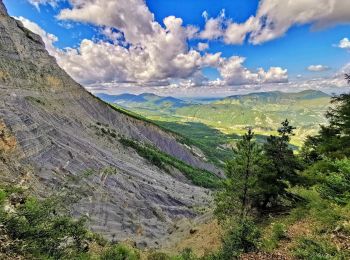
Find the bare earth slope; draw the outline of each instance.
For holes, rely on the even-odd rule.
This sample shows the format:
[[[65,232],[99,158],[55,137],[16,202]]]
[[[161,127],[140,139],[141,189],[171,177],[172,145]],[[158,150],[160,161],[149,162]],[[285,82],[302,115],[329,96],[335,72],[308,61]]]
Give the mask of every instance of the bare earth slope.
[[[0,160],[0,181],[15,182],[28,187],[38,194],[46,195],[54,191],[74,190],[78,201],[73,210],[73,214],[89,216],[92,228],[108,237],[114,237],[118,240],[133,239],[141,246],[157,246],[168,233],[169,229],[177,219],[196,216],[192,208],[205,205],[210,200],[206,190],[192,185],[178,173],[172,176],[147,162],[134,151],[121,145],[116,138],[96,134],[101,123],[117,135],[151,144],[163,151],[196,167],[215,171],[215,168],[193,155],[187,147],[177,142],[175,136],[165,132],[153,125],[133,118],[112,109],[104,103],[94,97],[75,82],[57,65],[55,59],[48,54],[40,37],[25,29],[19,21],[9,17],[3,4],[0,0]]]

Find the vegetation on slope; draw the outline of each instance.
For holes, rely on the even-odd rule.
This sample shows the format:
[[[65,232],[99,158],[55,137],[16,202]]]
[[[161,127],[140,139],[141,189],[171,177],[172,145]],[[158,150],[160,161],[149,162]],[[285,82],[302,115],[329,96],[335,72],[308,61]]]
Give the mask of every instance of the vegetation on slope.
[[[220,167],[222,167],[224,162],[229,159],[232,154],[232,150],[228,144],[232,143],[240,139],[240,136],[235,134],[227,135],[214,128],[212,128],[202,123],[196,122],[185,122],[183,123],[167,121],[155,121],[155,123],[162,126],[167,129],[174,131],[183,136],[184,143],[188,145],[198,147],[205,155],[207,159],[215,164]]]
[[[89,231],[86,225],[86,218],[74,219],[70,216],[65,198],[59,197],[51,197],[47,199],[38,199],[27,194],[27,192],[19,188],[12,186],[2,186],[0,189],[0,259],[63,259],[70,260],[74,259],[87,260],[138,260],[142,259],[157,260],[190,260],[196,258],[190,250],[185,250],[178,255],[172,256],[156,251],[146,252],[137,249],[126,243],[117,243],[113,241],[108,241],[104,239],[97,234]]]
[[[283,122],[278,131],[279,135],[270,137],[264,145],[259,145],[254,139],[254,135],[250,130],[238,144],[233,159],[227,163],[226,172],[228,177],[222,190],[217,195],[216,215],[227,232],[223,239],[222,250],[214,255],[214,259],[230,259],[235,258],[252,259],[271,259],[278,255],[284,259],[350,259],[350,231],[349,227],[350,213],[350,161],[348,157],[350,134],[350,94],[343,94],[332,99],[333,107],[328,112],[329,125],[322,127],[318,135],[308,138],[302,153],[298,156],[294,155],[288,144],[295,128],[290,126],[288,121]]]
[[[175,158],[149,145],[143,145],[135,141],[124,138],[119,139],[119,141],[126,146],[130,147],[136,150],[139,155],[146,159],[151,163],[166,171],[170,170],[166,166],[171,166],[177,169],[185,175],[193,184],[207,188],[218,188],[220,184],[220,179],[212,173],[208,171],[195,168],[187,164],[182,161]]]
[[[304,137],[317,133],[318,125],[326,123],[324,115],[329,102],[329,97],[318,97],[314,99],[295,99],[291,97],[288,99],[268,99],[265,103],[264,98],[257,99],[242,97],[239,99],[234,99],[230,98],[220,101],[208,104],[204,104],[184,107],[177,110],[176,114],[191,121],[201,122],[210,126],[218,129],[227,134],[243,134],[248,127],[252,127],[257,134],[269,136],[278,126],[281,121],[287,118],[298,128],[296,134],[292,139],[292,143],[301,147]]]

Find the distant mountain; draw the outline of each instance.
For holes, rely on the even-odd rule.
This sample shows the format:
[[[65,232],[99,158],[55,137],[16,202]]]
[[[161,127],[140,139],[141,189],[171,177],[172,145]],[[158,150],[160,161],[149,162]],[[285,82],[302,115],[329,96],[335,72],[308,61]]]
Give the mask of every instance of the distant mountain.
[[[144,97],[136,95],[130,94],[114,95],[110,95],[102,93],[98,93],[100,94],[95,95],[106,102],[111,103],[116,103],[119,101],[124,101],[135,102],[145,102],[146,100]]]
[[[267,136],[275,132],[282,121],[288,118],[293,126],[297,127],[296,134],[292,139],[293,144],[298,146],[301,145],[306,136],[317,133],[320,124],[325,124],[327,121],[324,115],[329,105],[330,96],[322,91],[314,90],[306,90],[295,93],[287,93],[279,91],[264,92],[230,96],[225,98],[216,98],[194,99],[188,102],[178,99],[170,97],[162,97],[152,94],[131,95],[127,94],[113,97],[113,100],[118,104],[128,109],[160,124],[175,132],[178,132],[192,140],[196,139],[196,144],[200,144],[202,150],[209,151],[212,146],[222,148],[219,144],[226,142],[227,137],[223,137],[221,133],[239,135],[245,132],[247,127],[253,127],[256,134]],[[196,132],[201,135],[194,139],[193,131],[194,127]],[[206,155],[212,158],[215,156]],[[214,131],[219,129],[219,133]]]
[[[242,101],[240,102],[248,101],[268,103],[277,103],[282,102],[288,100],[292,100],[296,101],[303,100],[309,100],[323,98],[327,98],[331,97],[327,94],[321,91],[315,90],[306,90],[301,92],[293,93],[287,93],[279,91],[265,92],[254,93],[243,95],[238,95],[230,96],[220,100],[220,102],[224,101],[237,100]]]
[[[175,109],[190,105],[193,103],[172,97],[168,96],[169,97],[164,97],[160,96],[150,93],[144,93],[139,95],[129,94],[114,95],[102,94],[97,94],[98,97],[107,102],[117,104],[125,108],[131,109],[134,108],[139,108],[151,110],[164,109]]]

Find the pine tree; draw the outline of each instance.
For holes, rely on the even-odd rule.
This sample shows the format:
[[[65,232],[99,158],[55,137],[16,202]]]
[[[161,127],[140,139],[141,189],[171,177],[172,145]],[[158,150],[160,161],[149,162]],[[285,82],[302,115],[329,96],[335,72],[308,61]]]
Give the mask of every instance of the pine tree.
[[[259,200],[261,209],[265,210],[270,207],[276,206],[281,198],[286,198],[290,195],[287,190],[289,184],[295,185],[299,182],[298,171],[303,168],[299,160],[294,154],[293,150],[290,146],[290,139],[296,127],[291,126],[288,120],[286,119],[278,130],[278,136],[271,135],[267,140],[263,147],[264,153],[264,160],[260,162],[263,170],[259,176],[260,198]]]
[[[226,163],[226,172],[227,180],[225,181],[224,190],[217,195],[216,202],[217,203],[216,212],[217,216],[222,220],[236,216],[238,216],[242,219],[249,214],[257,196],[258,187],[257,186],[258,183],[257,178],[261,170],[258,162],[262,159],[262,149],[256,142],[254,139],[254,134],[250,128],[247,133],[244,135],[242,140],[237,143],[237,146],[234,150],[234,158]]]

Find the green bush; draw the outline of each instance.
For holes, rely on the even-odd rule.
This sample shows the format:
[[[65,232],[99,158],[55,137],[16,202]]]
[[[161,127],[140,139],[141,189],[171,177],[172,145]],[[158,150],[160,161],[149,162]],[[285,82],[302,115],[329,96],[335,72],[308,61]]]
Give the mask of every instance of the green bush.
[[[327,174],[325,174],[324,179],[318,186],[318,190],[321,196],[334,202],[340,204],[344,205],[350,202],[350,159],[345,159],[333,161],[330,165],[332,171]]]
[[[59,214],[59,203],[53,199],[39,200],[32,197],[25,197],[20,193],[15,193],[10,189],[6,191],[2,190],[0,192],[1,201],[8,200],[14,209],[14,212],[5,211],[3,206],[0,207],[0,220],[10,239],[17,242],[11,247],[11,253],[30,256],[41,259],[43,258],[66,259],[72,258],[84,255],[88,248],[89,235],[85,223],[85,219],[81,219],[75,220],[63,214]]]
[[[269,236],[262,241],[262,245],[263,249],[268,250],[266,251],[271,251],[277,247],[280,241],[287,238],[287,229],[285,225],[281,223],[276,223],[272,225],[271,234],[269,234]]]
[[[192,249],[188,248],[187,248],[183,250],[179,256],[174,259],[175,260],[194,260],[198,259],[194,253],[193,253]]]
[[[116,245],[109,248],[104,252],[103,253],[100,258],[102,260],[136,260],[140,259],[140,256],[138,251],[132,248],[128,247],[124,245],[118,244],[120,245]]]
[[[244,253],[253,252],[257,250],[260,240],[261,234],[259,229],[256,225],[252,220],[245,219],[240,221],[231,229],[223,240],[223,246],[221,256],[223,260],[227,259],[228,260],[239,257],[240,254]]]
[[[170,258],[166,253],[158,252],[154,252],[150,254],[147,258],[149,260],[171,260],[171,256]]]
[[[278,241],[282,240],[283,239],[287,238],[287,230],[285,225],[281,223],[275,223],[272,228],[272,237]]]

